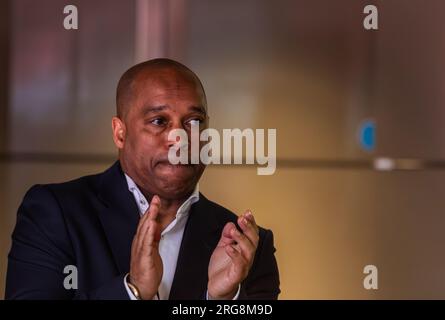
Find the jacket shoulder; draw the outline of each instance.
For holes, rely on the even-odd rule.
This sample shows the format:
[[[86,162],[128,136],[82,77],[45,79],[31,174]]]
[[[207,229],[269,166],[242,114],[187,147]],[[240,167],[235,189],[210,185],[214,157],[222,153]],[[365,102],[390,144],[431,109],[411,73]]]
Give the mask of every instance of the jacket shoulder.
[[[38,185],[48,189],[55,193],[71,193],[75,194],[86,190],[90,191],[97,191],[98,186],[100,181],[100,177],[104,174],[102,173],[88,175],[80,177],[75,179],[64,182],[56,183],[44,184]]]

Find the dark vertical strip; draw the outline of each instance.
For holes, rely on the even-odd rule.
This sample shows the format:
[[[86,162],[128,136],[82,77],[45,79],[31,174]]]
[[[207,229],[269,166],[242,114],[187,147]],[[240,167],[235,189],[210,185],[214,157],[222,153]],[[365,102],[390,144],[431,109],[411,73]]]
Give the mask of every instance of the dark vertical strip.
[[[70,52],[70,59],[68,69],[70,73],[70,82],[69,86],[70,104],[67,111],[72,119],[79,119],[77,114],[79,109],[79,92],[80,70],[80,56],[81,52],[80,41],[81,32],[89,32],[84,30],[83,25],[84,15],[86,10],[90,8],[87,7],[93,5],[89,2],[85,2],[81,4],[77,1],[71,1],[70,4],[75,5],[78,9],[78,30],[65,30],[64,36],[68,37],[70,44],[71,49]]]
[[[9,99],[9,95],[10,53],[11,23],[10,19],[11,13],[11,0],[0,1],[0,72],[0,151],[4,152],[7,150],[8,134],[8,119]]]

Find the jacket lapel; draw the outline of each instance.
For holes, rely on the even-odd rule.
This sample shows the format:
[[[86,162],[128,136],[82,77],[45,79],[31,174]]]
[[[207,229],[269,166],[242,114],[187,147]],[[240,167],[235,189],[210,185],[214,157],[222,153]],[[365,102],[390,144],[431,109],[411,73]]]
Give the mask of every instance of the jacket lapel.
[[[104,230],[115,261],[120,274],[129,272],[131,245],[139,220],[139,212],[133,197],[129,190],[122,170],[118,160],[114,165],[102,174],[99,189],[99,197],[103,202],[104,206],[99,211],[99,217]]]
[[[209,207],[209,201],[200,193],[200,200],[191,207],[189,218],[186,225],[177,262],[174,278],[169,297],[170,300],[205,299],[208,279],[208,264],[212,253],[219,239],[222,228],[221,224],[215,220]]]
[[[208,278],[208,264],[212,253],[220,237],[221,232],[224,225],[213,217],[209,201],[200,193],[200,200],[192,205],[187,223],[185,228],[169,298],[171,300],[204,299],[206,294]],[[99,217],[116,264],[120,274],[128,273],[129,269],[132,242],[139,220],[139,212],[133,197],[129,190],[122,170],[118,160],[114,165],[102,174],[100,180],[98,197],[103,201],[103,206],[99,211]]]

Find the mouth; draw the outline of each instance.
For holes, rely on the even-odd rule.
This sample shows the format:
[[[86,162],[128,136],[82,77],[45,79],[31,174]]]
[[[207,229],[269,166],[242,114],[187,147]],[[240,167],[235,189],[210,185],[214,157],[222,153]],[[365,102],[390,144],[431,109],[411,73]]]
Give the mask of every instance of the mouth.
[[[157,162],[156,161],[155,168],[158,168],[163,171],[173,171],[177,172],[182,171],[187,171],[193,168],[194,165],[190,164],[172,164],[167,160],[161,160]]]

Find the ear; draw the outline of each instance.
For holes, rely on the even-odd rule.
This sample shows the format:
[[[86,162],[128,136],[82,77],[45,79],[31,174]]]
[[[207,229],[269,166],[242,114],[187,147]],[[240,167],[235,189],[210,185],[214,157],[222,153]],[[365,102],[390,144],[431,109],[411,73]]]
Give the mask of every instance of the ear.
[[[118,149],[122,149],[124,147],[126,134],[126,130],[125,123],[119,118],[115,116],[112,119],[112,123],[113,139],[115,144]]]

